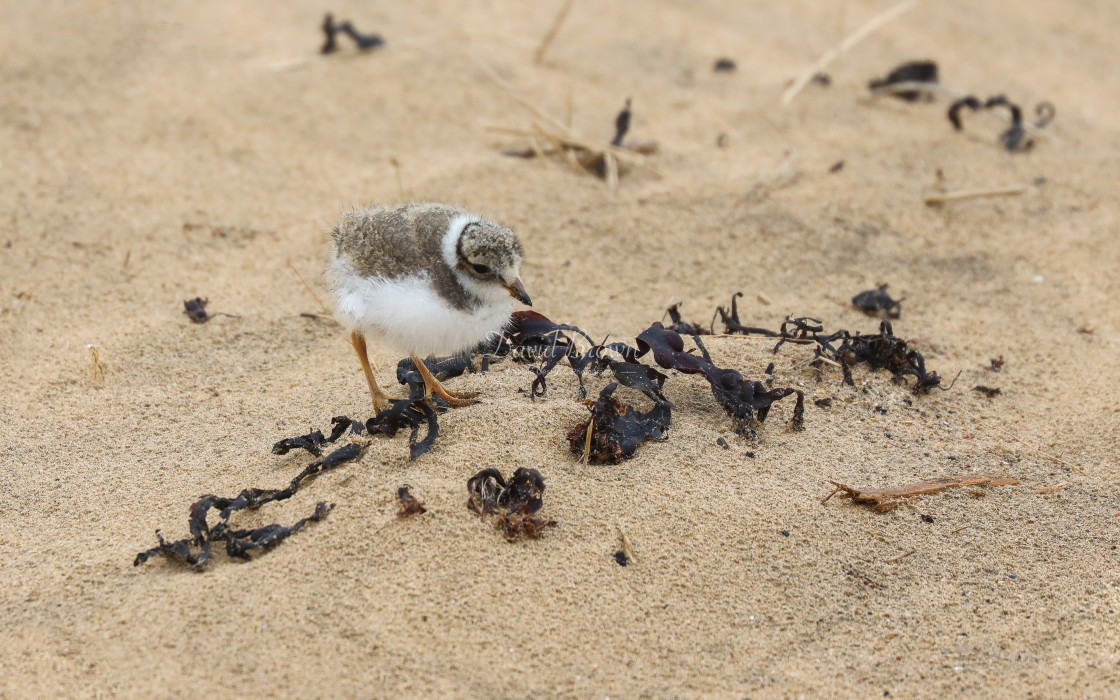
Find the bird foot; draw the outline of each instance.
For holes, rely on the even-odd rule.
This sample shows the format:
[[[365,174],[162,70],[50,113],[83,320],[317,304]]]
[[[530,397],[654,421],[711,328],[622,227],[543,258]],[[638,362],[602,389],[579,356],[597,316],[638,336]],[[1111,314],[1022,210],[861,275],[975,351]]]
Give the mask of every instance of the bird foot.
[[[477,402],[473,400],[478,394],[474,392],[453,392],[446,389],[442,384],[428,369],[421,359],[415,355],[410,356],[425,382],[425,396],[430,401],[432,394],[438,395],[449,407],[456,408],[469,406]]]
[[[479,402],[473,399],[478,396],[477,392],[453,392],[445,389],[442,385],[438,385],[438,388],[429,386],[426,397],[430,402],[433,394],[438,395],[450,408],[457,408],[466,407]]]
[[[375,415],[392,408],[392,402],[397,401],[406,400],[399,397],[394,397],[383,394],[373,397],[373,404]]]

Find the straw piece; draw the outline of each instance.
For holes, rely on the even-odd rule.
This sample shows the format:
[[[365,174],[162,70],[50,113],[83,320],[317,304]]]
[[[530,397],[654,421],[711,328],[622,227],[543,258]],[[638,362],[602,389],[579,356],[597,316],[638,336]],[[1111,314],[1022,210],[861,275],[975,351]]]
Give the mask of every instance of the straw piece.
[[[543,38],[534,55],[535,62],[540,63],[543,59],[544,54],[552,42],[567,16],[575,0],[566,0],[555,17],[549,29]]]
[[[955,200],[990,197],[1009,195],[1016,195],[1024,193],[1027,189],[1026,185],[1017,184],[991,188],[969,189],[938,193],[928,193],[923,196],[923,202],[927,205],[942,203]]]
[[[870,19],[843,39],[840,44],[828,50],[802,72],[783,94],[781,100],[782,105],[788,105],[805,86],[809,84],[814,76],[881,27],[917,6],[919,0],[902,0],[890,8]]]

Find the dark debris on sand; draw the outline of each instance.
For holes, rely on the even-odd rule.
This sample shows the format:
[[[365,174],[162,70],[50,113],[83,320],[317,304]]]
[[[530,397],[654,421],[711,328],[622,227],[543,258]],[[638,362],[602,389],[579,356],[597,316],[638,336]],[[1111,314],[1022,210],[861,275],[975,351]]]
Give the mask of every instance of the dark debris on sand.
[[[497,525],[508,541],[514,541],[520,534],[535,540],[541,536],[545,528],[556,526],[558,522],[535,517],[543,505],[544,479],[536,469],[518,468],[507,482],[498,469],[489,468],[479,471],[467,481],[467,488],[469,495],[467,507],[484,519],[491,514],[497,515]]]
[[[624,403],[613,395],[619,384],[611,383],[602,390],[598,399],[585,401],[591,414],[588,420],[575,426],[567,435],[571,451],[582,455],[590,462],[606,462],[617,463],[633,457],[639,445],[647,438],[664,440],[671,421],[671,405],[665,401],[656,402],[652,409],[643,413]]]
[[[136,567],[154,556],[164,556],[176,561],[190,565],[195,571],[202,571],[210,561],[213,542],[225,541],[227,554],[231,557],[246,560],[250,559],[249,551],[265,550],[281,542],[302,528],[306,523],[322,521],[333,507],[332,503],[318,502],[313,513],[290,526],[275,524],[253,529],[235,529],[230,523],[231,514],[246,509],[255,510],[271,502],[289,499],[309,480],[340,465],[360,459],[363,446],[353,443],[333,451],[324,458],[308,465],[282,489],[267,489],[249,488],[232,498],[206,494],[189,507],[189,537],[168,543],[157,530],[158,545],[136,555],[133,563]],[[213,510],[218,512],[218,521],[211,526],[208,517]]]
[[[1012,152],[1030,150],[1034,145],[1034,140],[1027,136],[1022,111],[1019,105],[1012,102],[1004,95],[995,95],[983,101],[973,95],[969,95],[952,102],[946,115],[956,131],[964,130],[961,115],[964,110],[977,111],[998,108],[1007,109],[1010,121],[1007,129],[1000,134],[999,140],[1005,149]],[[1041,102],[1035,108],[1037,120],[1033,125],[1035,129],[1042,129],[1054,118],[1056,111],[1051,102]]]
[[[878,288],[861,292],[852,298],[852,303],[858,308],[868,315],[897,320],[901,314],[901,300],[894,300],[886,291],[889,285],[883,284]]]
[[[884,79],[876,79],[869,82],[869,88],[873,91],[889,86],[902,83],[938,83],[939,79],[938,65],[934,62],[926,60],[905,62],[896,67]],[[928,97],[925,93],[915,90],[906,90],[891,94],[892,96],[902,100],[914,102]]]

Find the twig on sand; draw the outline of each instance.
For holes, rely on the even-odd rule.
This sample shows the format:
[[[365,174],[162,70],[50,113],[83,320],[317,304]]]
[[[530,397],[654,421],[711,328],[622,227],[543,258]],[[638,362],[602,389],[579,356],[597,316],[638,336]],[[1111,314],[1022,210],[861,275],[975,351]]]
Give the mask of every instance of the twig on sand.
[[[868,505],[878,512],[888,512],[921,495],[933,494],[953,487],[980,485],[994,486],[1019,484],[1018,480],[1001,475],[985,474],[966,474],[949,476],[895,487],[858,489],[835,481],[829,481],[835,488],[821,503],[827,502],[833,495],[840,494],[839,498],[848,499],[857,504]]]
[[[587,428],[584,449],[581,461],[586,464],[589,464],[592,439],[595,425],[594,422],[594,417],[589,422]]]
[[[804,87],[812,81],[814,75],[823,71],[826,67],[880,28],[918,5],[919,0],[902,0],[890,8],[870,19],[843,39],[838,45],[829,49],[805,69],[784,92],[781,99],[782,105],[788,105]]]
[[[968,189],[945,192],[926,193],[923,197],[923,202],[927,205],[938,204],[955,200],[991,197],[1023,194],[1028,190],[1027,186],[1022,184],[1016,184],[997,187]]]
[[[871,587],[885,590],[886,586],[874,580],[850,566],[846,566],[845,569],[847,573],[863,583],[864,584]]]
[[[637,563],[637,561],[632,544],[626,533],[622,528],[621,525],[617,525],[620,536],[622,546],[622,550],[630,563]]]
[[[310,295],[319,305],[325,315],[330,316],[330,311],[324,304],[291,261],[289,260],[287,263],[289,267],[297,277]]]
[[[887,563],[894,563],[906,558],[916,553],[916,550],[911,550],[906,553],[888,560],[887,559]]]
[[[94,344],[87,344],[87,348],[89,352],[91,360],[91,374],[95,382],[100,382],[104,380],[106,372],[106,366],[102,358],[99,347]]]
[[[534,54],[534,59],[536,63],[540,63],[543,59],[544,55],[566,18],[575,0],[565,0],[554,19],[548,30]]]
[[[1061,483],[1054,485],[1037,489],[1036,488],[1035,494],[1049,494],[1064,490],[1069,487],[1069,483]]]

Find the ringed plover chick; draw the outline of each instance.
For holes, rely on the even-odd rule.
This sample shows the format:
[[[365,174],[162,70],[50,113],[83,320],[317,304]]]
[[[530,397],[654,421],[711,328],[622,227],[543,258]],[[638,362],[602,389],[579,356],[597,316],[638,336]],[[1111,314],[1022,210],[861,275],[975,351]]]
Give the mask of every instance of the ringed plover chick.
[[[451,406],[466,406],[477,393],[449,392],[430,372],[420,357],[455,355],[467,351],[503,328],[510,320],[514,299],[531,306],[531,301],[519,277],[523,249],[512,229],[456,207],[438,203],[417,203],[399,207],[379,206],[345,212],[332,232],[333,249],[326,269],[338,319],[351,330],[351,340],[362,367],[377,412],[388,406],[389,397],[377,386],[367,352],[365,336],[375,336],[408,353],[425,381],[427,397],[435,393]]]

